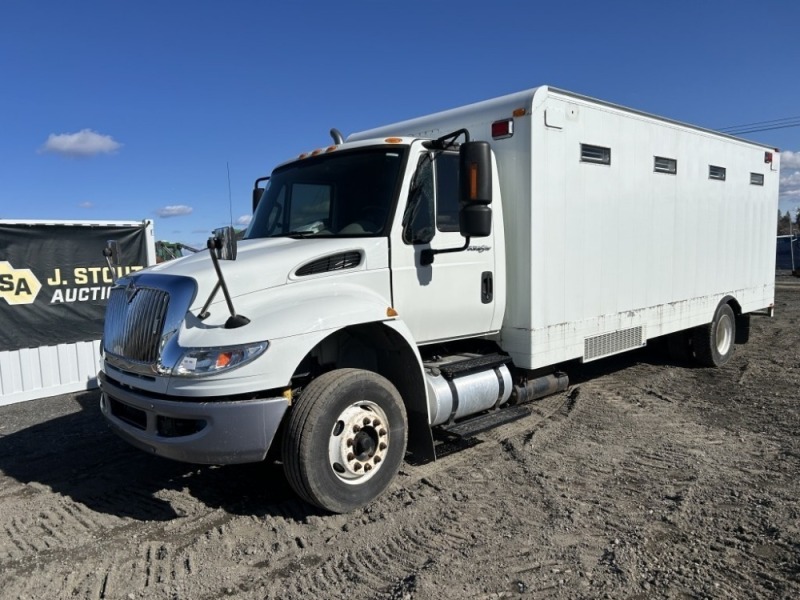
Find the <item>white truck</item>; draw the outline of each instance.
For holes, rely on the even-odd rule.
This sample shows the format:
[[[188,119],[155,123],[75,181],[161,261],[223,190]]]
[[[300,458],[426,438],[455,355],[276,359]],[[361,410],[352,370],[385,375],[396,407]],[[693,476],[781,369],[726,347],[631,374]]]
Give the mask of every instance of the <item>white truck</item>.
[[[469,432],[470,423],[499,422],[531,400],[566,388],[565,364],[593,360],[644,346],[650,340],[664,335],[672,348],[707,366],[722,366],[748,334],[750,312],[773,313],[779,153],[772,148],[546,86],[351,135],[345,140],[333,129],[334,143],[283,164],[255,183],[253,219],[238,245],[228,229],[216,231],[206,252],[163,263],[117,280],[111,295],[105,324],[101,409],[112,429],[135,446],[170,459],[210,465],[280,459],[291,486],[303,499],[328,511],[345,512],[367,504],[387,488],[408,453],[419,461],[434,459],[436,430]]]

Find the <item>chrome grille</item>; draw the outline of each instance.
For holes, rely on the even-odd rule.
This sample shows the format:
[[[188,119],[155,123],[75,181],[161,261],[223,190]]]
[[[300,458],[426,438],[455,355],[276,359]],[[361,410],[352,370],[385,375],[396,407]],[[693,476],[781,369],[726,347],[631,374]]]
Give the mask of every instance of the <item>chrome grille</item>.
[[[141,287],[132,292],[129,288],[120,287],[112,290],[106,310],[104,337],[104,352],[138,363],[152,364],[159,358],[160,344],[169,302],[169,294],[163,290]]]

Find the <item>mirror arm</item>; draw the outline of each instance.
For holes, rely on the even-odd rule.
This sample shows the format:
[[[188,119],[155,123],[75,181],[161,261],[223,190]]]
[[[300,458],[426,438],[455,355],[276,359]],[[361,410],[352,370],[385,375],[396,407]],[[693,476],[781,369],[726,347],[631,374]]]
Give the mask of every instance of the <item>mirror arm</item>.
[[[420,256],[420,262],[421,266],[427,266],[433,264],[435,255],[440,254],[460,252],[467,250],[470,243],[470,237],[467,236],[464,244],[462,247],[446,249],[435,249],[427,248],[422,250]]]
[[[222,240],[218,237],[213,237],[208,240],[207,244],[211,257],[215,269],[218,277],[218,282],[204,308],[205,310],[201,313],[200,318],[205,318],[208,306],[220,287],[222,290],[231,316],[225,323],[225,329],[230,329],[240,327],[250,322],[248,318],[242,315],[237,315],[233,306],[229,291],[226,284],[219,264],[219,260],[217,256],[217,251],[222,249]]]
[[[202,321],[207,318],[211,313],[207,310],[215,297],[221,286],[220,282],[217,281],[209,297],[198,315],[198,319]]]
[[[117,275],[117,268],[119,261],[119,248],[117,240],[108,240],[102,252],[105,258],[114,283],[115,283],[119,277]]]

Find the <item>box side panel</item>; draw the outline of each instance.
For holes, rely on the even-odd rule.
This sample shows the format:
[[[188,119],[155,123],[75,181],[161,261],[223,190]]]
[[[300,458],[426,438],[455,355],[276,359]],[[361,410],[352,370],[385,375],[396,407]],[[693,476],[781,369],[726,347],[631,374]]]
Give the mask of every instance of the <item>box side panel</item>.
[[[778,179],[777,165],[765,164],[763,147],[610,106],[551,95],[537,106],[531,118],[532,140],[529,219],[525,225],[530,233],[530,307],[525,306],[525,283],[509,295],[507,317],[502,334],[503,345],[521,366],[537,367],[583,356],[585,338],[642,326],[645,339],[708,322],[722,296],[733,295],[745,312],[765,308],[773,302],[775,238],[774,233]],[[600,149],[607,149],[610,161],[585,161]],[[725,168],[725,180],[710,177],[711,166]],[[751,174],[764,176],[764,185],[751,184]],[[525,232],[507,227],[509,237]],[[509,239],[509,248],[521,246],[517,240]]]

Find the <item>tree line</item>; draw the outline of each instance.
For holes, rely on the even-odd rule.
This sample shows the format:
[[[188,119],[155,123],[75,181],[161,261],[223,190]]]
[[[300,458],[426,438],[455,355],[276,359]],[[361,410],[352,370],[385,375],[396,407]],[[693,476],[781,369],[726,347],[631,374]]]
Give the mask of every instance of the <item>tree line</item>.
[[[800,209],[797,209],[793,220],[790,210],[783,214],[778,209],[777,235],[788,235],[790,232],[796,234],[800,233]]]

